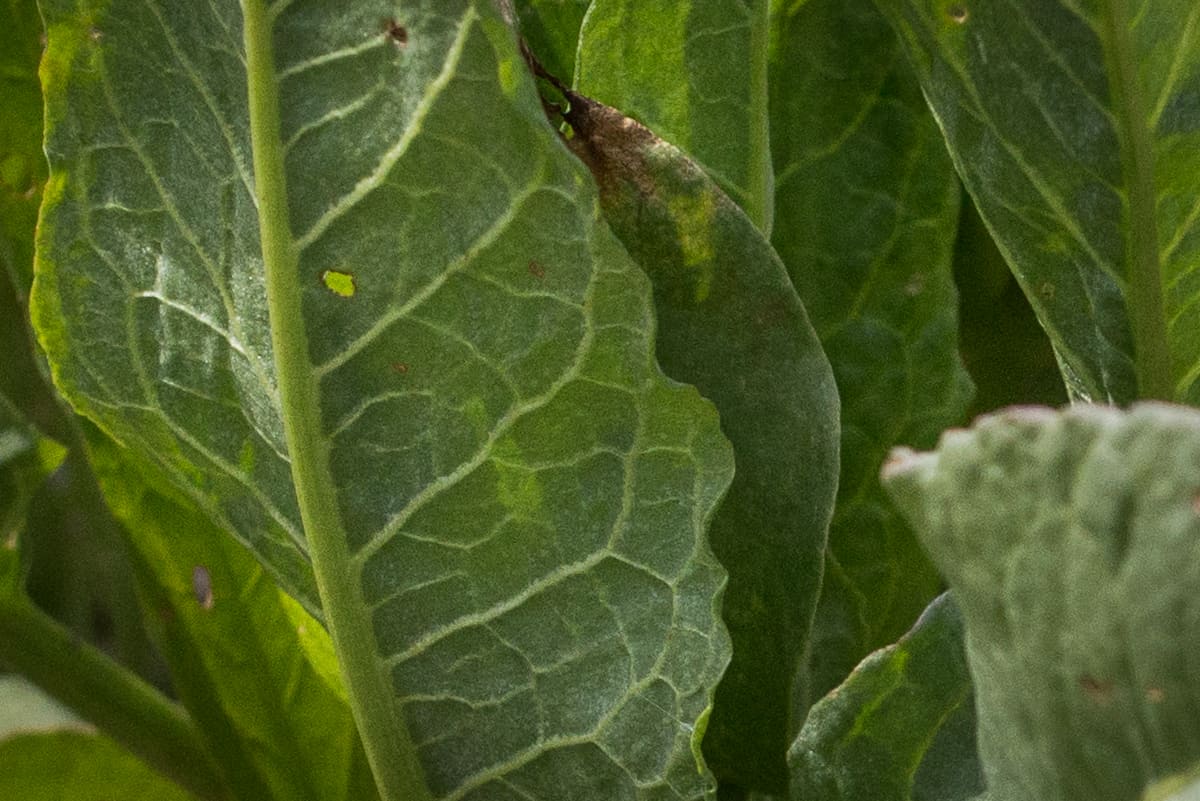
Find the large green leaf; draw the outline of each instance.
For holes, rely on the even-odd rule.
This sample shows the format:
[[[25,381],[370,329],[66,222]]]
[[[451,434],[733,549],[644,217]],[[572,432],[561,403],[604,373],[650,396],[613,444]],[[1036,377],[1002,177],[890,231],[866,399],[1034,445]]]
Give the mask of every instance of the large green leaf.
[[[889,449],[899,443],[929,448],[943,428],[960,422],[971,390],[957,353],[957,299],[950,270],[960,191],[940,136],[892,31],[868,0],[810,0],[804,4],[782,3],[773,17],[771,69],[771,133],[776,176],[774,244],[787,267],[833,365],[842,404],[842,468],[825,581],[804,694],[797,698],[798,714],[842,680],[864,655],[900,637],[938,591],[938,579],[912,534],[880,488],[877,475]]]
[[[572,145],[596,175],[607,220],[652,280],[659,327],[657,353],[664,370],[675,379],[691,383],[716,404],[735,453],[736,476],[709,529],[713,549],[730,574],[723,612],[734,643],[734,658],[720,686],[704,743],[705,754],[722,783],[784,791],[786,785],[785,752],[800,723],[791,717],[794,677],[806,654],[838,472],[838,402],[832,371],[782,264],[758,229],[695,163],[642,126],[609,107],[572,93],[567,120],[575,130]]]
[[[653,361],[650,286],[601,221],[591,179],[547,123],[510,31],[487,1],[426,0],[385,21],[375,4],[227,3],[197,7],[123,0],[80,4],[51,0],[44,5],[50,40],[45,64],[50,180],[40,233],[33,311],[62,391],[118,439],[154,460],[217,525],[236,533],[310,610],[322,606],[382,796],[392,799],[696,798],[707,788],[689,741],[730,651],[717,609],[724,576],[702,537],[706,522],[731,476],[732,460],[711,405],[660,375]]]
[[[980,749],[993,801],[1128,801],[1139,797],[1150,781],[1189,768],[1200,759],[1195,721],[1200,717],[1200,678],[1193,658],[1200,641],[1200,423],[1200,413],[1180,407],[1143,405],[1126,414],[1109,408],[1079,407],[1061,413],[1022,407],[980,420],[972,430],[947,433],[935,454],[899,453],[889,465],[887,483],[952,587],[966,622],[968,660],[976,688]]]
[[[1200,7],[1190,0],[1091,0],[1082,3],[1063,0],[877,0],[901,33],[950,145],[957,167],[1052,339],[1070,387],[1077,397],[1126,403],[1140,396],[1200,402],[1200,209]]]
[[[281,801],[369,801],[376,793],[350,712],[326,631],[270,580],[248,552],[167,488],[155,489],[140,478],[140,471],[112,444],[97,440],[92,449],[94,464],[113,512],[125,527],[133,549],[147,609],[172,672],[173,687],[207,739],[206,743],[239,798]]]
[[[802,801],[964,801],[982,790],[982,776],[974,745],[975,718],[964,650],[961,615],[948,594],[937,598],[902,640],[869,656],[836,691],[814,706],[788,756],[792,775],[792,798]]]
[[[772,174],[767,117],[767,66],[768,0],[680,0],[668,3],[647,3],[640,0],[593,0],[581,30],[575,79],[580,93],[613,107],[640,122],[699,162],[762,230],[770,231]]]

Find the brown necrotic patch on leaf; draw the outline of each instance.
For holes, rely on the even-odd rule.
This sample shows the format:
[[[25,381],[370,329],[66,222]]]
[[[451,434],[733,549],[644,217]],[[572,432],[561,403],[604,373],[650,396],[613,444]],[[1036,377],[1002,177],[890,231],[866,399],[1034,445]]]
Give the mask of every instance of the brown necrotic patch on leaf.
[[[409,40],[409,36],[407,28],[394,18],[389,18],[384,21],[384,32],[397,48],[402,49],[406,47]]]
[[[208,610],[213,609],[214,601],[211,575],[205,566],[198,565],[193,568],[192,579],[193,594],[197,602],[203,609]]]

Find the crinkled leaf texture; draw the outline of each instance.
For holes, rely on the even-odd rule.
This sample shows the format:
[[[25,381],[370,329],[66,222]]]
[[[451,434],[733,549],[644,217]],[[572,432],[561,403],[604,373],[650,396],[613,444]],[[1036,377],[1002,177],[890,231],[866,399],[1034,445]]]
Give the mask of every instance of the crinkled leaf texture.
[[[949,594],[942,594],[928,608],[915,625],[900,641],[868,656],[839,688],[813,707],[789,754],[792,798],[801,801],[965,801],[983,790],[983,777],[975,747],[975,714],[963,643],[962,616]]]
[[[667,375],[694,385],[716,405],[735,453],[736,477],[710,526],[711,545],[730,575],[723,611],[734,645],[734,659],[718,690],[704,745],[708,761],[723,785],[786,791],[785,753],[800,723],[792,718],[795,675],[806,657],[838,471],[838,401],[833,372],[780,260],[756,226],[695,162],[637,122],[596,101],[571,93],[567,119],[575,131],[571,144],[596,174],[606,219],[652,280],[659,325],[656,353]]]
[[[980,748],[992,801],[1128,801],[1139,797],[1152,781],[1188,769],[1200,759],[1196,722],[1200,715],[1200,677],[1193,657],[1200,642],[1200,429],[1200,412],[1180,407],[1146,404],[1127,412],[1083,405],[1062,412],[1020,407],[981,419],[972,430],[947,433],[934,454],[898,453],[887,467],[885,482],[951,586],[966,620],[968,664],[976,687]]]
[[[958,170],[1051,337],[1070,389],[1079,398],[1125,403],[1148,397],[1200,403],[1200,140],[1200,6],[1191,0],[1012,0],[876,0],[899,30],[947,139]]]
[[[119,440],[150,458],[219,526],[235,533],[309,610],[319,611],[317,583],[363,738],[385,799],[693,799],[709,789],[692,753],[692,733],[731,651],[718,612],[724,575],[703,538],[706,522],[732,477],[732,458],[711,406],[657,371],[649,284],[600,219],[592,180],[547,123],[510,31],[489,2],[425,0],[383,19],[376,4],[274,3],[48,2],[49,47],[44,67],[51,176],[40,231],[34,317],[63,394]]]

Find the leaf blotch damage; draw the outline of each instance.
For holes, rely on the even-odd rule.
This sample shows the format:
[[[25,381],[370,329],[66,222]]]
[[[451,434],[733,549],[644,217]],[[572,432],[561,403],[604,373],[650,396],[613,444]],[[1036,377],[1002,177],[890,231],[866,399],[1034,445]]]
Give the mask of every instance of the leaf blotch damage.
[[[407,45],[409,41],[408,29],[394,18],[388,18],[384,23],[384,30],[386,35],[398,49],[404,49]]]
[[[531,260],[528,264],[528,272],[533,276],[539,279],[544,279],[546,274],[546,270],[544,266],[537,261]]]
[[[334,270],[326,270],[321,273],[321,282],[328,290],[341,297],[349,298],[354,296],[356,292],[356,280],[351,273]]]
[[[966,23],[969,17],[969,12],[965,4],[957,3],[950,5],[946,13],[953,22],[960,25]]]

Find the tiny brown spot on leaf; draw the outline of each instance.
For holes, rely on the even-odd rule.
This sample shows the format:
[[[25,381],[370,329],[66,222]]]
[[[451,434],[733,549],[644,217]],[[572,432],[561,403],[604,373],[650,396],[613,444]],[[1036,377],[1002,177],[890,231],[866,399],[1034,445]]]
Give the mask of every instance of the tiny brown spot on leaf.
[[[1100,704],[1105,704],[1110,701],[1113,691],[1113,686],[1112,682],[1099,679],[1089,675],[1084,675],[1079,678],[1079,685],[1093,702]]]
[[[393,362],[390,366],[395,373],[403,375],[409,373],[409,364],[402,362]]]
[[[1165,694],[1161,687],[1151,686],[1145,689],[1145,697],[1148,702],[1157,704],[1163,702],[1165,699]]]
[[[212,610],[214,602],[211,576],[208,570],[203,566],[198,565],[193,568],[192,579],[192,584],[194,596],[197,602],[204,610]]]
[[[531,259],[528,264],[528,270],[530,274],[539,279],[544,279],[546,272],[545,267],[538,262]]]
[[[918,273],[913,275],[905,285],[904,288],[904,293],[910,297],[914,297],[918,295],[924,290],[926,282],[926,278],[924,274]]]
[[[1039,293],[1044,300],[1049,301],[1053,301],[1055,297],[1056,291],[1055,285],[1050,282],[1044,282],[1039,288]]]
[[[405,26],[403,25],[394,18],[385,19],[384,28],[385,32],[388,37],[398,49],[402,49],[407,46],[409,39],[408,32]]]
[[[965,4],[959,3],[954,3],[947,8],[947,13],[951,20],[958,24],[963,24],[968,20],[969,14],[968,10]]]
[[[104,35],[102,31],[95,27],[91,27],[88,31],[88,35],[90,39],[94,42],[98,42],[102,39]]]

